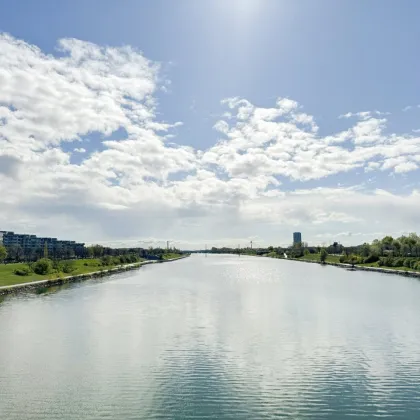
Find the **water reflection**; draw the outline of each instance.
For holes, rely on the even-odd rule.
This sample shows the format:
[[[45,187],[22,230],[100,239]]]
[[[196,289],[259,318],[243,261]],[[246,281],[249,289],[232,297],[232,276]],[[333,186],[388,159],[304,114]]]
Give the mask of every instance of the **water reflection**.
[[[136,272],[122,273],[109,278],[61,287],[44,295],[7,298],[0,306],[0,419],[93,419],[108,418],[141,419],[263,419],[267,418],[326,419],[390,417],[404,419],[420,419],[420,285],[416,280],[373,273],[351,272],[329,267],[275,260],[228,256],[195,256],[188,260],[148,267]]]

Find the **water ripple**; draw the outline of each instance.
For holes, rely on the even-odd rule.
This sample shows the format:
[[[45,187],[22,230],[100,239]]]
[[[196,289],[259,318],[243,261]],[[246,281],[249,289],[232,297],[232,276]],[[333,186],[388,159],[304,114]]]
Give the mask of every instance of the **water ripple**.
[[[0,420],[113,419],[358,419],[387,418],[409,420],[420,419],[420,283],[414,280],[374,273],[350,272],[330,267],[266,259],[226,256],[198,256],[179,262],[148,267],[136,272],[120,274],[99,282],[92,281],[56,290],[52,294],[6,299],[0,304]]]

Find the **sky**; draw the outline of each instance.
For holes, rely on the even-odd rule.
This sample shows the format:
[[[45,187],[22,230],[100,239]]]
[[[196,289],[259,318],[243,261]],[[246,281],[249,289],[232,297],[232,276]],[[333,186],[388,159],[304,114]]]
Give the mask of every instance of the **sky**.
[[[113,246],[143,246],[171,244],[188,250],[214,246],[247,246],[252,239],[254,246],[289,245],[294,231],[301,231],[304,242],[320,245],[337,241],[346,245],[363,243],[388,234],[396,236],[420,230],[420,59],[418,53],[420,3],[416,1],[370,0],[315,1],[249,0],[110,1],[0,0],[0,217],[0,229]]]

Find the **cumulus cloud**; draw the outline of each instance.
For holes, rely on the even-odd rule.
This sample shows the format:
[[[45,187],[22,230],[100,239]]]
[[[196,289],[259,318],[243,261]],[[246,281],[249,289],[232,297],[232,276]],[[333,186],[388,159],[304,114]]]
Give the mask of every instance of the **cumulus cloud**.
[[[295,226],[316,238],[326,226],[339,232],[371,227],[385,221],[397,229],[407,228],[410,223],[419,221],[415,208],[419,203],[419,195],[415,190],[409,196],[385,195],[378,192],[363,192],[357,189],[283,188],[284,183],[322,182],[325,178],[359,169],[363,172],[386,171],[398,175],[417,170],[420,160],[420,138],[413,134],[388,134],[386,113],[372,111],[344,114],[343,118],[357,117],[356,121],[344,131],[321,137],[315,117],[303,111],[303,107],[293,99],[280,97],[267,107],[258,106],[246,98],[234,97],[222,100],[223,116],[213,126],[218,137],[214,145],[204,150],[169,142],[183,122],[166,122],[158,118],[156,92],[160,90],[159,65],[132,47],[106,47],[75,39],[58,40],[59,54],[49,56],[35,46],[2,34],[0,43],[0,228],[93,241],[138,240],[132,238],[159,237],[183,238],[187,243],[197,243],[203,238],[245,238],[257,234],[275,244]],[[100,147],[94,148],[84,138],[92,133],[99,134]],[[380,206],[392,206],[396,210],[394,219]],[[110,133],[125,133],[108,139]]]
[[[382,169],[392,169],[397,173],[416,167],[413,162],[420,153],[420,137],[409,136],[385,135],[387,118],[377,118],[379,111],[346,114],[345,117],[356,116],[360,119],[348,130],[324,137],[317,136],[318,127],[313,116],[299,111],[300,107],[298,103],[289,99],[278,99],[275,108],[260,108],[241,98],[232,98],[221,102],[241,114],[241,118],[235,119],[219,120],[214,127],[226,137],[204,153],[202,161],[216,165],[231,177],[249,177],[261,175],[279,176],[304,181],[323,178],[362,167],[365,171],[374,170],[378,160],[382,165]],[[398,157],[401,166],[392,165],[390,160]],[[245,103],[247,110],[246,117],[241,109]]]

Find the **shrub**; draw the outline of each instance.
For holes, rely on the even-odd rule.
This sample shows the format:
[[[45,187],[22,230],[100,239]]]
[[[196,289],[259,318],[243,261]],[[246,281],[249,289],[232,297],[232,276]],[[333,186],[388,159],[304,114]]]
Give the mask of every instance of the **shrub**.
[[[28,276],[31,272],[29,268],[30,267],[23,267],[21,268],[15,269],[14,272],[15,275],[24,276]]]
[[[130,256],[129,254],[130,262],[130,263],[134,263],[139,261],[139,257],[137,255],[133,254],[131,254]]]
[[[355,264],[359,264],[363,262],[363,258],[353,254],[347,258],[347,263],[354,265]]]
[[[381,257],[379,260],[379,265],[382,266],[390,267],[394,267],[394,259],[390,256],[386,256],[388,257]]]
[[[411,260],[408,258],[407,257],[404,261],[404,267],[411,268]]]
[[[86,261],[84,264],[84,266],[88,266],[89,265]]]
[[[71,272],[75,271],[75,266],[74,261],[68,260],[69,261],[64,261],[63,264],[62,271],[65,273],[73,273]]]
[[[35,263],[34,267],[34,271],[36,274],[43,275],[50,273],[52,269],[52,261],[47,258],[42,258]]]
[[[113,259],[110,255],[106,255],[101,258],[101,264],[104,266],[109,266],[113,264]]]
[[[347,263],[348,261],[348,257],[345,255],[341,255],[339,259],[339,262],[342,263]]]
[[[53,260],[52,263],[52,268],[58,272],[62,271],[62,265],[61,261],[57,260]]]
[[[413,258],[410,262],[410,268],[415,269],[417,265],[417,261],[414,259]]]
[[[404,265],[404,259],[402,258],[394,258],[393,265],[395,267],[403,267]]]
[[[374,263],[378,261],[379,259],[379,257],[375,255],[369,255],[369,256],[365,258],[363,262],[367,264],[370,263]]]

